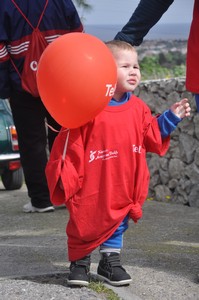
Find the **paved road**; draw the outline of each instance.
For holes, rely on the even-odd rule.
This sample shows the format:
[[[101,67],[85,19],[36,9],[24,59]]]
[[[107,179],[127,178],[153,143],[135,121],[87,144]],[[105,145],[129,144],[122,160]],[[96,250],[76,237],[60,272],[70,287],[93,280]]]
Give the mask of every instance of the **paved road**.
[[[104,295],[98,294],[87,288],[69,288],[66,284],[69,264],[67,260],[65,226],[68,219],[68,211],[63,208],[57,208],[54,213],[38,214],[26,214],[22,212],[22,207],[28,200],[25,185],[18,191],[5,191],[0,185],[0,300],[35,300],[39,299],[48,300],[53,299],[62,300],[78,300],[107,299]],[[134,279],[129,287],[112,288],[121,300],[199,300],[199,208],[192,208],[180,205],[147,201],[144,206],[144,217],[136,226],[132,221],[124,238],[124,247],[122,259],[124,265]],[[92,254],[92,273],[95,274],[99,259],[98,249]]]

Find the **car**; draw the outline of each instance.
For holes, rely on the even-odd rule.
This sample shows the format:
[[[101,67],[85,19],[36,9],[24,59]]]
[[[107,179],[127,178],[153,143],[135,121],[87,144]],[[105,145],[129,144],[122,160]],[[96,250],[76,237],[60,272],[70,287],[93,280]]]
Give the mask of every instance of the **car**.
[[[8,99],[0,99],[0,174],[3,185],[6,190],[16,190],[21,188],[23,184],[24,180],[23,171],[20,160],[18,140],[16,129],[14,123],[12,114]]]

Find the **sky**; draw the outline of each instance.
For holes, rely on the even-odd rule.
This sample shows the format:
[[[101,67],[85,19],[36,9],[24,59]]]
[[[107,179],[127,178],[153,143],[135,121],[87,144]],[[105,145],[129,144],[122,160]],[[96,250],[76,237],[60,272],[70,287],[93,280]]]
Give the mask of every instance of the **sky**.
[[[82,11],[77,8],[81,17],[83,16],[84,24],[90,25],[99,24],[124,24],[128,21],[139,2],[139,0],[87,0],[88,3],[92,5],[92,9],[90,12]],[[159,21],[158,23],[190,23],[192,19],[193,7],[194,0],[174,0],[173,4],[169,8]]]

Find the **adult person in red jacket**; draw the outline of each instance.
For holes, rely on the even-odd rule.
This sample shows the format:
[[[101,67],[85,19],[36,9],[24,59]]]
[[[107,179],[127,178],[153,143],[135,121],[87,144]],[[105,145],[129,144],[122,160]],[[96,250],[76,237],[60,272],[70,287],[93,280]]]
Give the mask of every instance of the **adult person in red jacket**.
[[[123,40],[132,44],[132,45],[139,46],[142,42],[145,36],[149,31],[159,20],[162,16],[167,10],[174,1],[175,0],[141,0],[126,25],[122,29],[114,38],[118,40]],[[199,26],[199,0],[195,0],[194,5],[193,13],[193,17],[190,29],[190,33],[188,38],[187,53],[187,60],[186,83],[186,88],[190,91],[195,94],[197,109],[199,111],[199,51],[199,32],[198,34]]]
[[[199,71],[198,73],[199,67],[199,0],[195,0],[193,13],[193,17],[191,25],[187,48],[187,60],[186,81],[186,87],[187,89],[195,94],[196,103],[197,107],[197,111],[199,112]]]
[[[132,94],[140,82],[141,77],[136,50],[128,43],[121,41],[111,41],[106,44],[112,53],[116,62],[118,78],[115,93],[108,106],[92,120],[82,127],[69,130],[62,128],[53,145],[49,160],[47,165],[46,172],[52,202],[56,205],[65,203],[70,214],[69,221],[67,225],[68,247],[69,260],[71,261],[68,285],[88,285],[89,281],[90,257],[91,252],[99,246],[101,257],[98,267],[98,276],[112,285],[119,286],[128,284],[132,281],[130,276],[121,265],[120,256],[122,245],[123,234],[128,227],[129,218],[136,222],[142,217],[142,206],[147,196],[149,181],[149,173],[146,158],[146,151],[164,155],[169,147],[170,134],[176,127],[182,118],[190,115],[190,108],[186,98],[174,104],[158,118],[152,116],[149,107],[140,99]]]
[[[49,129],[47,135],[46,131],[45,120],[53,127],[59,130],[60,126],[54,121],[47,111],[39,97],[34,97],[22,88],[21,79],[18,73],[11,63],[10,58],[11,57],[18,71],[22,72],[24,63],[24,59],[28,51],[32,29],[17,8],[13,2],[17,4],[22,11],[33,26],[36,27],[39,19],[44,8],[47,4],[39,28],[48,43],[52,42],[53,40],[61,35],[76,31],[84,31],[76,9],[71,0],[37,0],[31,1],[15,0],[2,0],[0,6],[0,98],[9,98],[12,111],[18,135],[20,155],[29,197],[31,201],[23,207],[24,212],[45,212],[54,211],[49,195],[45,173],[45,169],[47,161],[47,143],[50,149],[51,149],[56,133]]]

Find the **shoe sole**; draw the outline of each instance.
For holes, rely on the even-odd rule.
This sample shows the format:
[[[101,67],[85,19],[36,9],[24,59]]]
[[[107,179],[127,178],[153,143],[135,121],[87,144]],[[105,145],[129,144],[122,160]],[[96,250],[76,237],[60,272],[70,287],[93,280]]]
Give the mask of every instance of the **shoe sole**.
[[[42,208],[44,209],[40,208],[42,209],[35,208],[35,212],[41,213],[50,212],[54,212],[55,208],[54,210],[54,207],[49,207],[47,208]]]
[[[101,275],[97,274],[98,279],[102,281],[104,281],[108,283],[113,286],[122,286],[129,285],[132,281],[132,279],[128,279],[119,281],[115,282],[117,281],[112,281],[105,277]]]
[[[30,210],[23,209],[23,212],[28,213],[35,213],[36,212],[41,213],[54,212],[55,208],[54,210],[54,207],[43,208],[42,210],[42,208],[40,209],[34,207]]]
[[[76,280],[67,280],[67,284],[70,286],[88,286],[89,284],[90,283],[86,281]]]

